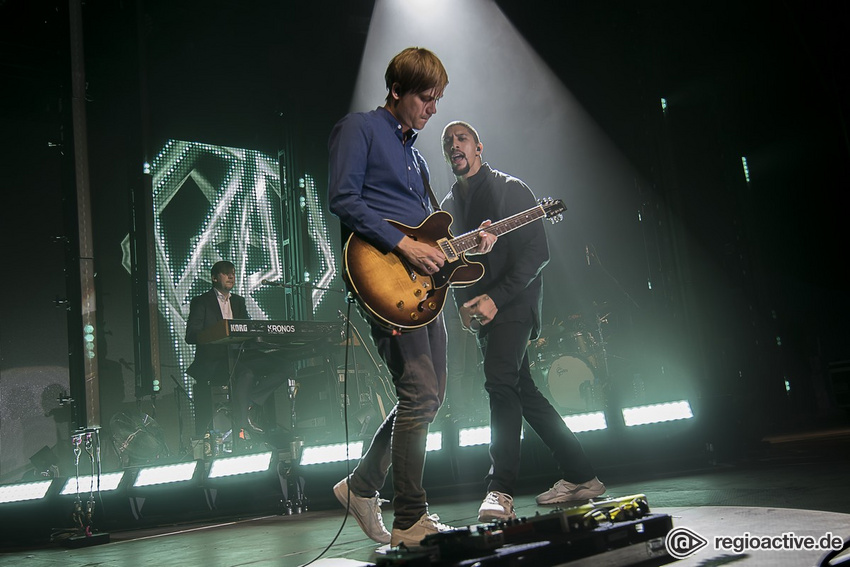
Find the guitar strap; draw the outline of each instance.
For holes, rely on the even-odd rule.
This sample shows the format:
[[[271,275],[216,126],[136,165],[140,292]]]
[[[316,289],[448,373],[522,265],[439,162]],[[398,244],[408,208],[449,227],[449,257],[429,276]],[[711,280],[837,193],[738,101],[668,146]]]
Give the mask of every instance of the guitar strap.
[[[427,193],[433,208],[434,212],[441,210],[438,202],[433,192],[429,182],[425,175],[425,169],[420,163],[420,173]]]

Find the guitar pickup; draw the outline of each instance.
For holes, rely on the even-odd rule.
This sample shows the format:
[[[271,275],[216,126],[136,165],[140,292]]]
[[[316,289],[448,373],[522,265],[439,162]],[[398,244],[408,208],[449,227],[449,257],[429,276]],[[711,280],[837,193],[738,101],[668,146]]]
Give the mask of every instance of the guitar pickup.
[[[445,238],[444,238],[437,241],[436,243],[445,256],[448,262],[452,262],[457,261],[459,257],[458,253],[452,244]]]

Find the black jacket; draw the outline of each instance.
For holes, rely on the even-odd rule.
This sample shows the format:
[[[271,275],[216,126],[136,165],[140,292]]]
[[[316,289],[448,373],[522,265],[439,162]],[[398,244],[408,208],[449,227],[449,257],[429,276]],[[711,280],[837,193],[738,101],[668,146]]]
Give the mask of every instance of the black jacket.
[[[213,384],[226,385],[229,375],[228,345],[211,345],[197,345],[194,360],[187,370],[188,374],[197,380],[208,380]],[[196,297],[191,300],[189,317],[187,323],[185,339],[188,344],[197,344],[198,334],[205,329],[223,320],[219,303],[215,289],[209,291]],[[249,319],[245,298],[231,292],[230,297],[231,308],[234,319]]]
[[[472,256],[468,260],[483,263],[485,270],[483,277],[473,285],[465,288],[455,288],[454,293],[457,304],[485,293],[491,296],[499,311],[493,322],[526,320],[532,316],[534,325],[533,338],[539,333],[542,296],[542,270],[549,261],[549,252],[544,224],[538,220],[499,237],[494,249],[488,254]],[[493,169],[485,162],[479,171],[467,180],[467,187],[456,182],[442,203],[442,208],[453,215],[454,221],[450,228],[454,236],[474,229],[487,219],[496,222],[538,205],[528,185],[518,179]],[[480,332],[486,334],[486,324]]]

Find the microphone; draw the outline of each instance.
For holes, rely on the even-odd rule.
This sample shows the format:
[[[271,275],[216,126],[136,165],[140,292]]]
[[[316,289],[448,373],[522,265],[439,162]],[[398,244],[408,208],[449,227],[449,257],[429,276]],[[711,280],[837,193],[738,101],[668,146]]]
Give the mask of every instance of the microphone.
[[[588,245],[585,245],[586,261],[588,266],[592,265],[591,264],[590,256],[589,247]]]
[[[266,279],[264,279],[260,282],[264,285],[276,286],[280,287],[284,287],[285,285],[278,282],[273,282]]]

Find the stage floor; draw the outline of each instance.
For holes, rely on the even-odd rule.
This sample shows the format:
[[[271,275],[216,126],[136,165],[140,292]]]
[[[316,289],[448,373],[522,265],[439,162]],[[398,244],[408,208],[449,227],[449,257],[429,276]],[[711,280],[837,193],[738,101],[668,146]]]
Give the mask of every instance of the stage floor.
[[[752,566],[816,566],[825,552],[819,550],[757,549],[739,553],[714,547],[714,537],[768,536],[776,538],[788,533],[818,539],[827,534],[850,539],[850,461],[846,432],[824,438],[797,438],[777,445],[773,451],[732,463],[710,465],[690,470],[669,470],[639,473],[642,478],[631,478],[627,469],[599,471],[608,488],[608,497],[646,494],[652,513],[671,515],[674,528],[686,528],[708,541],[706,546],[688,558],[667,562],[685,566],[703,566],[733,564]],[[0,565],[51,567],[174,565],[195,565],[207,567],[259,566],[293,567],[310,564],[324,566],[374,565],[378,546],[365,536],[352,518],[345,519],[341,506],[296,514],[252,517],[225,522],[184,524],[109,533],[110,543],[77,549],[51,544],[36,548],[5,549],[0,556]],[[438,514],[443,522],[458,527],[474,525],[482,493],[433,497],[430,512]],[[525,518],[552,512],[553,508],[536,506],[533,496],[548,486],[540,486],[514,497],[518,515]],[[391,506],[385,505],[385,523],[392,525]],[[571,565],[569,556],[560,564]]]

